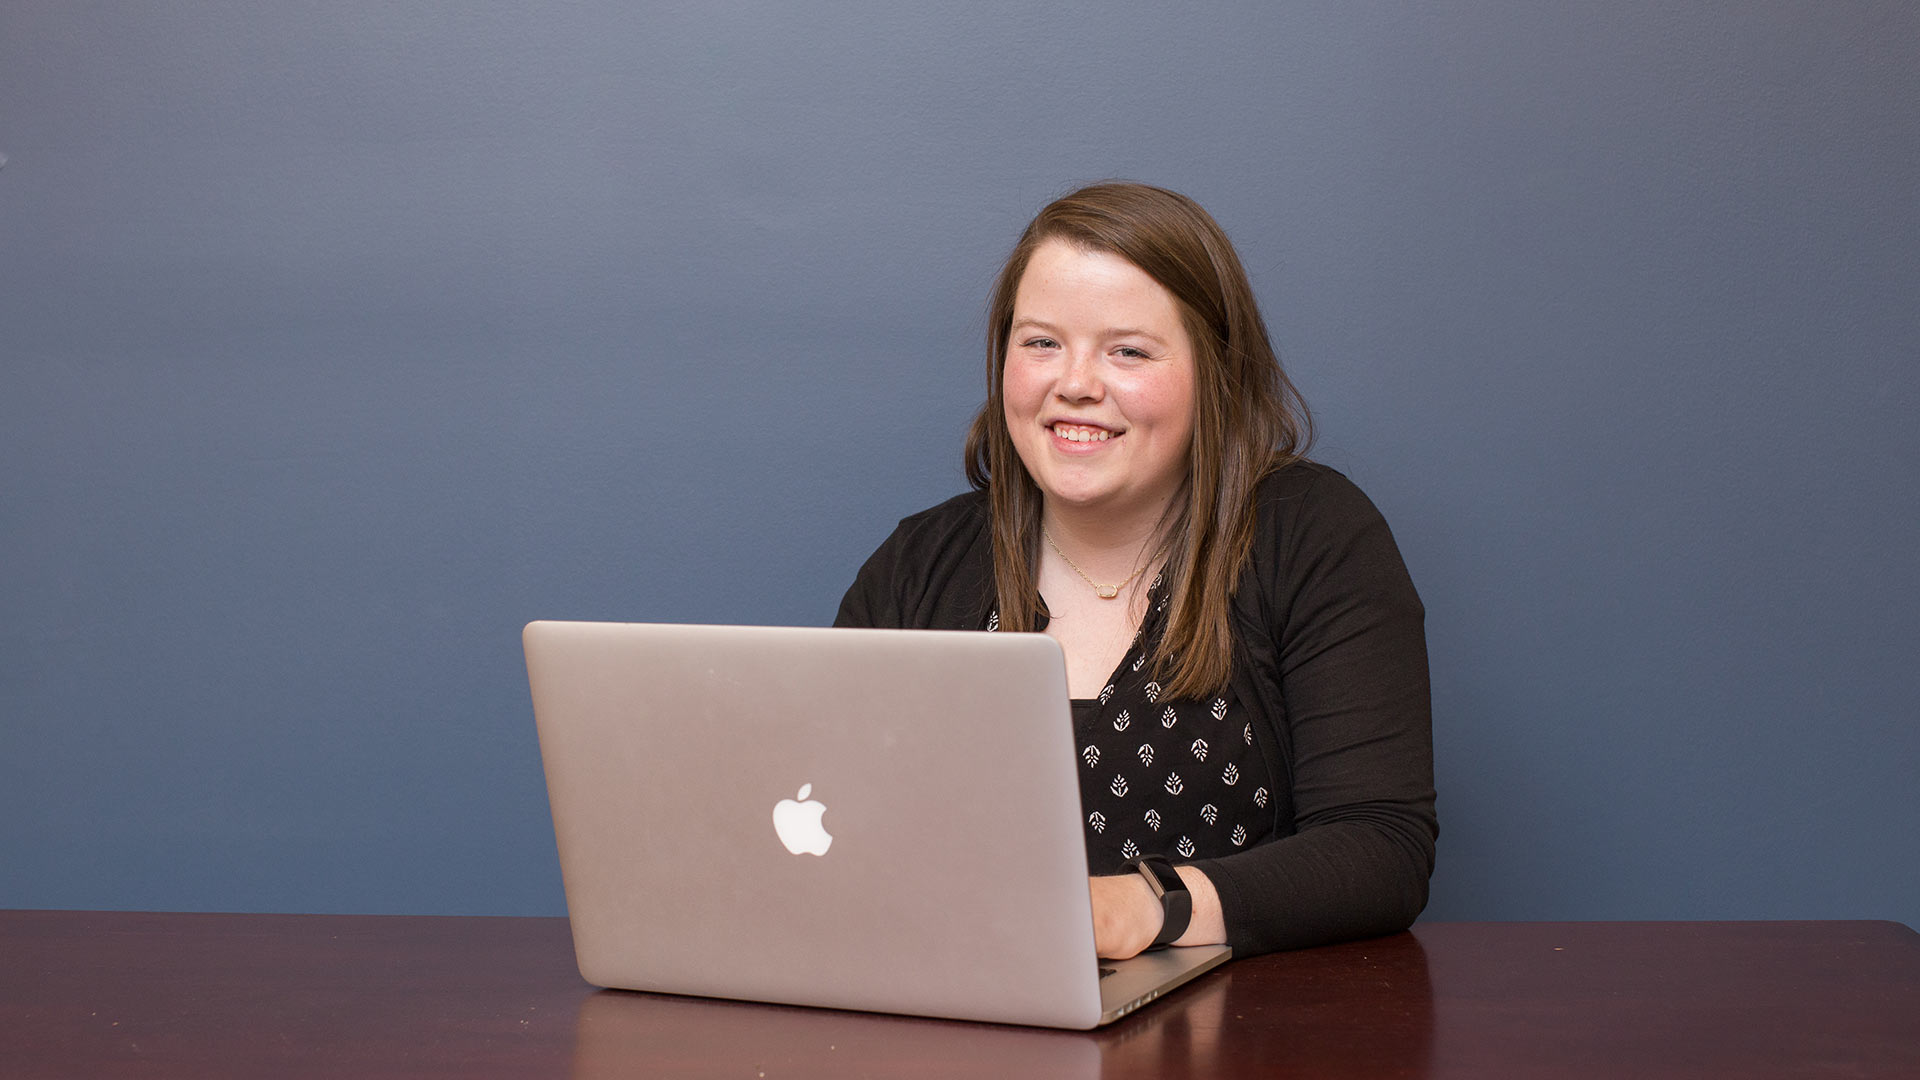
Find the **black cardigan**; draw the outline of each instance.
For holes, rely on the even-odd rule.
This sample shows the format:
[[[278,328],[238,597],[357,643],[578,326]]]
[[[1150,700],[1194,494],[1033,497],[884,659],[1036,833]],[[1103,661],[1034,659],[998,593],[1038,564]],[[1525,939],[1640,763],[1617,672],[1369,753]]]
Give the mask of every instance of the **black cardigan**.
[[[1258,526],[1253,552],[1235,593],[1233,691],[1250,716],[1269,725],[1269,768],[1276,781],[1274,840],[1228,857],[1196,861],[1219,894],[1230,946],[1241,956],[1389,933],[1408,927],[1425,905],[1437,834],[1424,612],[1386,522],[1362,492],[1338,471],[1303,461],[1268,476],[1257,491]],[[989,510],[985,492],[972,492],[905,519],[862,568],[834,620],[837,626],[981,630],[994,601]]]

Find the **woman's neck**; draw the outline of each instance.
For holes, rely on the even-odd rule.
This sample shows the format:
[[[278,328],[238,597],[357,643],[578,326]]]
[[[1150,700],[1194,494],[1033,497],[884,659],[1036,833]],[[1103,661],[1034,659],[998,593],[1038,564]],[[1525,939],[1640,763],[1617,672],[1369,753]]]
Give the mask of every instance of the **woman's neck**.
[[[1078,511],[1049,505],[1042,506],[1042,526],[1054,546],[1081,571],[1097,580],[1116,582],[1141,569],[1143,562],[1152,558],[1164,524],[1165,508],[1151,516],[1143,515],[1121,516],[1095,511]]]

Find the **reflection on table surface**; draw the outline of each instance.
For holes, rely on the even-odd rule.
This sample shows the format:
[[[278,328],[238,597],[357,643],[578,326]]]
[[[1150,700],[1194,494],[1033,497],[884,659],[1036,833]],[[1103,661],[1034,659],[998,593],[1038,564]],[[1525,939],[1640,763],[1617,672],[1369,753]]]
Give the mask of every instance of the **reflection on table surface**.
[[[1399,935],[1354,958],[1351,976],[1330,979],[1324,1000],[1279,1007],[1264,979],[1238,978],[1231,963],[1106,1028],[1077,1032],[740,1003],[604,990],[584,998],[578,1010],[571,1076],[576,1080],[634,1076],[641,1064],[669,1075],[713,1074],[771,1078],[906,1074],[1081,1078],[1237,1075],[1289,1061],[1337,1059],[1352,1068],[1424,1069],[1432,1039],[1432,998],[1423,949],[1413,935]],[[1351,997],[1356,985],[1395,999],[1369,1008]]]
[[[579,980],[565,919],[0,911],[0,1074],[11,1080],[45,1077],[485,1077],[983,1075],[1003,1080],[1032,1076],[1571,1077],[1646,1078],[1920,1077],[1920,934],[1894,922],[1432,923],[1386,938],[1236,960],[1103,1030],[1069,1032],[596,990]]]

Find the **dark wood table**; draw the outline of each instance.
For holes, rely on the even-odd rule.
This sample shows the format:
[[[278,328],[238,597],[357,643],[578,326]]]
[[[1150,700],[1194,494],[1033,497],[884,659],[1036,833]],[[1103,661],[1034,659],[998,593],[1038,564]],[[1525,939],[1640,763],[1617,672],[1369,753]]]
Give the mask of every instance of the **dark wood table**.
[[[1427,924],[1389,938],[1238,961],[1105,1030],[1076,1033],[593,990],[577,977],[564,919],[0,911],[0,1077],[262,1077],[725,1076],[755,1078],[876,1076],[1111,1077],[1245,1076],[1356,1077],[1920,1077],[1920,934],[1889,922]]]

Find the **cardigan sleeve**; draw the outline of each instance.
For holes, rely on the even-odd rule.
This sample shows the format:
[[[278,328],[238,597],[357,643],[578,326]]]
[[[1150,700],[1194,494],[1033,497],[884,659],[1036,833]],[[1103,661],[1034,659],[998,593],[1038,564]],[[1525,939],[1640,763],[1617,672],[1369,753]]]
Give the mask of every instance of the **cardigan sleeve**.
[[[1387,524],[1365,495],[1342,475],[1322,466],[1302,464],[1285,469],[1262,488],[1259,546],[1236,598],[1236,693],[1269,719],[1275,766],[1290,797],[1276,807],[1279,838],[1246,852],[1198,863],[1220,896],[1230,944],[1240,956],[1391,933],[1408,927],[1426,904],[1438,830],[1433,786],[1430,694],[1422,607]]]

